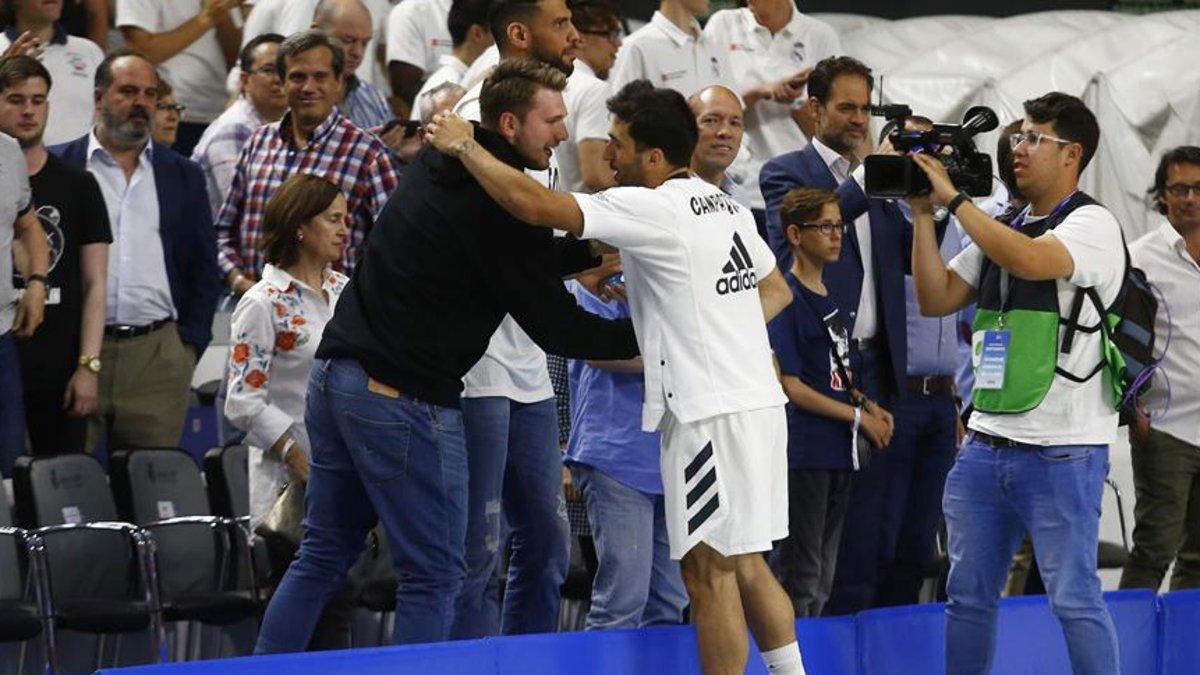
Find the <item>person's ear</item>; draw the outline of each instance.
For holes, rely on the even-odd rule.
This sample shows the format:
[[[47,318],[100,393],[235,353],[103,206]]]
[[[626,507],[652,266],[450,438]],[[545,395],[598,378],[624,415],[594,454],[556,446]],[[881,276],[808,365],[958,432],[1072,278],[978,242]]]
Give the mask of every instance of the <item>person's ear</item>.
[[[517,117],[514,113],[506,111],[501,113],[499,118],[497,131],[508,140],[511,142],[516,135],[519,129],[519,121]]]
[[[532,44],[532,37],[531,32],[528,26],[519,22],[511,22],[506,28],[506,33],[509,44],[526,51]]]
[[[801,230],[797,225],[789,223],[785,229],[785,234],[788,241],[791,246],[797,246],[800,244],[801,236]]]

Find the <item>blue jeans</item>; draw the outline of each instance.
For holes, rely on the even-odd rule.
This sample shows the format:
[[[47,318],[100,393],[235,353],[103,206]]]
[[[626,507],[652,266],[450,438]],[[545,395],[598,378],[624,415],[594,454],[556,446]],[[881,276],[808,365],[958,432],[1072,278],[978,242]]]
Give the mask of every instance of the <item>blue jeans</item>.
[[[964,446],[947,478],[943,507],[948,526],[951,568],[948,583],[946,658],[948,675],[987,673],[994,654],[998,600],[1015,552],[1025,531],[1030,533],[1052,610],[1062,624],[1073,672],[1077,675],[1115,675],[1119,671],[1118,649],[1114,626],[1102,598],[1097,568],[1098,534],[1102,492],[1108,469],[1108,447],[1100,445],[1036,446],[1024,445],[996,450],[972,437]]]
[[[453,639],[471,639],[501,634],[543,633],[556,631],[561,591],[570,563],[569,530],[562,490],[562,466],[554,398],[526,405],[503,397],[462,398],[470,476],[466,544],[466,579],[455,605]],[[497,573],[502,548],[504,519],[508,522],[511,551],[502,613]]]
[[[380,520],[386,531],[398,580],[393,644],[443,641],[449,638],[455,600],[465,573],[463,553],[466,520],[467,468],[461,414],[458,410],[431,405],[402,395],[396,398],[368,391],[368,377],[357,361],[342,359],[316,362],[308,385],[306,419],[310,443],[310,478],[306,490],[306,532],[297,557],[287,571],[266,611],[255,653],[302,652],[328,599],[345,585],[347,569],[360,557],[368,531]]]
[[[596,548],[598,563],[586,625],[586,629],[614,629],[681,624],[688,599],[677,560],[671,560],[666,528],[663,496],[644,493],[619,482],[601,471],[585,464],[571,463],[571,470],[575,481],[583,494]]]
[[[25,452],[25,418],[22,376],[15,335],[9,331],[0,335],[0,474],[7,477],[11,476],[13,465],[16,458]]]

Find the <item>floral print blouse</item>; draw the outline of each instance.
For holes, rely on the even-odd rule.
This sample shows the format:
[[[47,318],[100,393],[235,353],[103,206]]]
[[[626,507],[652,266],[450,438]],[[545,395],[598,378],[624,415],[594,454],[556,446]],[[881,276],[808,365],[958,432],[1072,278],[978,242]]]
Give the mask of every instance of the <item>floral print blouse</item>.
[[[308,377],[324,327],[332,315],[338,298],[348,279],[344,275],[327,270],[322,288],[328,299],[278,267],[267,264],[264,269],[262,279],[242,296],[232,316],[232,344],[228,367],[229,386],[224,412],[235,426],[248,431],[248,443],[259,448],[270,449],[283,434],[291,429],[304,450],[308,451],[308,440],[304,428],[305,395]]]

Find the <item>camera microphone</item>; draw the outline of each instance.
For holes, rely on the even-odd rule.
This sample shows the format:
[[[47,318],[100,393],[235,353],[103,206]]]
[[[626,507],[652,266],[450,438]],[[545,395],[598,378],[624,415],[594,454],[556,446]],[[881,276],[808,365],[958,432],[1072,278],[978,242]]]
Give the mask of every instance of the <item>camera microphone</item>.
[[[990,108],[986,106],[974,106],[968,110],[964,116],[961,129],[966,137],[972,137],[980,133],[984,133],[996,129],[999,125],[999,120],[997,114]]]

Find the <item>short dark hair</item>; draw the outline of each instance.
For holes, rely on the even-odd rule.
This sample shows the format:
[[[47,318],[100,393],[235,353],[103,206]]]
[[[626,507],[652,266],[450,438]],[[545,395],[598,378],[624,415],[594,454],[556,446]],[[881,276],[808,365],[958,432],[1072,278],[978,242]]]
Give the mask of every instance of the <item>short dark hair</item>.
[[[457,47],[462,45],[467,39],[470,28],[475,25],[479,25],[491,30],[488,21],[489,0],[453,0],[448,17],[448,26],[453,46]]]
[[[299,258],[299,242],[297,234],[302,226],[316,216],[324,212],[341,192],[340,188],[322,176],[300,173],[293,175],[284,181],[274,193],[265,207],[263,219],[263,247],[265,260],[272,264],[285,267],[295,264]]]
[[[286,59],[314,49],[323,48],[330,50],[332,57],[332,67],[335,77],[340,78],[343,72],[345,60],[345,54],[340,45],[325,32],[313,29],[297,32],[284,39],[281,43],[277,55],[276,66],[281,78],[286,77]]]
[[[566,76],[556,68],[529,58],[503,59],[485,80],[480,96],[481,122],[486,128],[496,129],[501,115],[508,111],[522,120],[532,106],[534,97],[542,87],[561,92],[566,86]]]
[[[1155,172],[1154,184],[1147,192],[1154,198],[1156,210],[1161,214],[1166,215],[1167,210],[1163,201],[1168,174],[1170,167],[1177,164],[1189,164],[1200,166],[1200,147],[1194,146],[1178,146],[1164,153]]]
[[[629,125],[629,130],[638,150],[657,148],[663,152],[668,162],[677,167],[688,167],[698,138],[698,129],[695,116],[684,97],[677,91],[670,89],[656,89],[647,79],[630,81],[614,96],[607,100],[607,109],[619,119]]]
[[[607,31],[621,26],[621,12],[619,7],[607,0],[568,0],[568,6],[572,13],[572,23],[578,31]]]
[[[857,75],[866,80],[869,91],[873,90],[874,79],[871,69],[857,59],[847,56],[837,56],[823,59],[814,66],[807,83],[807,91],[810,98],[814,98],[823,103],[827,101],[834,81],[838,77],[846,75]]]
[[[1004,127],[997,142],[996,153],[996,160],[998,177],[1005,185],[1011,196],[1021,198],[1013,167],[1013,152],[1010,137],[1021,131],[1024,121],[1019,119],[1011,122]]]
[[[1023,105],[1026,117],[1033,123],[1042,124],[1050,124],[1055,134],[1064,140],[1079,144],[1084,148],[1079,170],[1080,175],[1093,157],[1098,145],[1100,134],[1098,123],[1094,115],[1078,97],[1059,92],[1051,92],[1037,98],[1025,101]]]
[[[824,206],[830,203],[837,204],[839,200],[838,194],[832,190],[820,188],[798,187],[788,191],[783,198],[780,205],[780,221],[785,231],[789,225],[797,225],[809,222],[819,217]]]
[[[540,9],[541,0],[493,0],[488,10],[487,17],[489,27],[498,48],[508,44],[507,31],[507,26],[514,22],[528,22]]]
[[[146,61],[155,71],[157,79],[158,72],[153,63],[140,51],[125,46],[108,53],[97,67],[94,78],[94,88],[103,92],[112,86],[113,78],[112,69],[115,62],[121,58],[134,57]]]
[[[18,85],[31,78],[42,78],[46,83],[48,91],[52,86],[52,79],[50,73],[41,62],[34,58],[26,55],[19,55],[0,59],[0,92]]]
[[[239,54],[239,66],[242,72],[249,74],[253,67],[254,55],[255,51],[263,44],[280,44],[286,39],[282,35],[275,33],[264,33],[253,38],[242,48]]]

